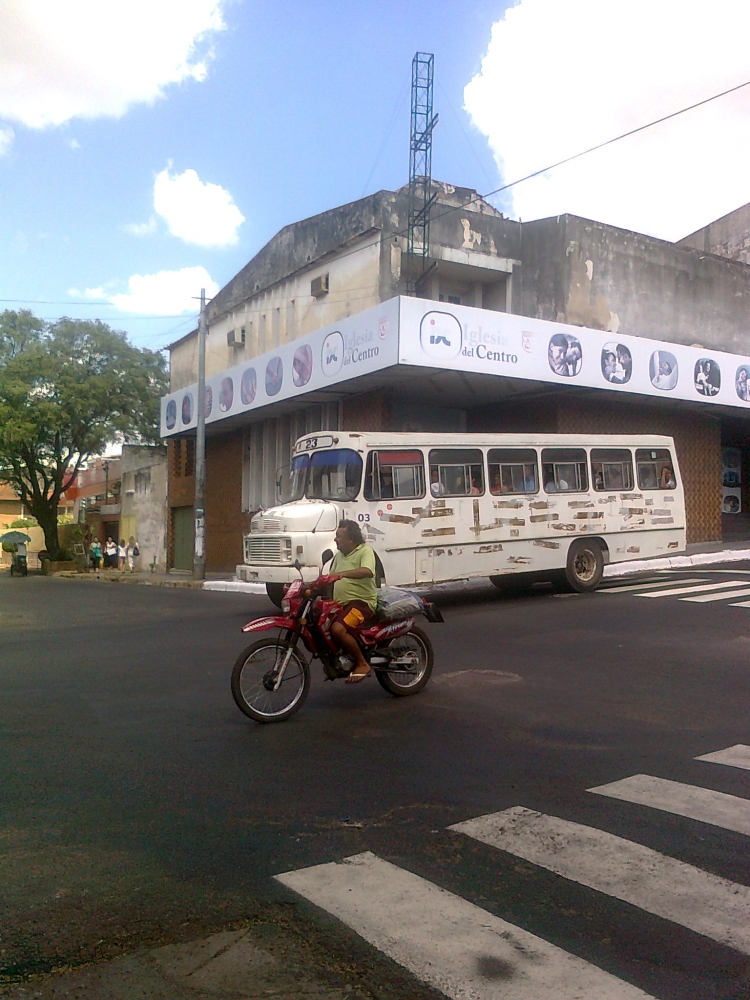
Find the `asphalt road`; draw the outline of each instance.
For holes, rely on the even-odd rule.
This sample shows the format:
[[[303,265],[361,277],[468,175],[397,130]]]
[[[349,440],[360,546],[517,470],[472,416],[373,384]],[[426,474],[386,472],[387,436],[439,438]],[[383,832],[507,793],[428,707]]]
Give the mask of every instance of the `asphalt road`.
[[[700,603],[675,594],[646,600],[642,590],[580,596],[541,590],[512,600],[482,587],[442,600],[446,624],[426,626],[437,652],[434,679],[420,696],[396,701],[371,680],[355,687],[325,682],[316,663],[309,701],[291,721],[261,728],[238,713],[229,691],[230,666],[245,643],[239,626],[270,608],[265,599],[231,594],[45,579],[0,579],[0,965],[5,985],[67,965],[100,961],[132,949],[194,938],[248,921],[280,930],[327,983],[348,983],[362,997],[435,998],[442,995],[394,961],[356,932],[272,877],[369,852],[395,866],[391,874],[410,873],[614,976],[613,981],[665,1000],[750,998],[749,952],[691,928],[687,910],[668,918],[593,886],[447,827],[518,806],[596,829],[743,886],[750,886],[748,839],[711,802],[699,819],[675,814],[667,800],[647,805],[586,790],[638,774],[749,799],[750,770],[694,759],[750,740],[750,607],[731,607],[732,598]],[[671,574],[668,582],[697,579],[708,585],[750,580],[750,564]],[[478,972],[490,985],[514,977],[513,965],[488,958]],[[670,896],[655,874],[656,897]]]

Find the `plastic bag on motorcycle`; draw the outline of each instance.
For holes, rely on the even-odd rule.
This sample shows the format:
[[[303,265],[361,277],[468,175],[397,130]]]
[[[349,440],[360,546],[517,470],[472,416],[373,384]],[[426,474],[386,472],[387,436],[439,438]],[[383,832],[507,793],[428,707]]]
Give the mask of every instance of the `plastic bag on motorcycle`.
[[[382,622],[401,620],[419,614],[424,615],[428,621],[443,621],[439,611],[435,606],[418,595],[408,590],[395,587],[383,587],[378,592],[377,619]]]

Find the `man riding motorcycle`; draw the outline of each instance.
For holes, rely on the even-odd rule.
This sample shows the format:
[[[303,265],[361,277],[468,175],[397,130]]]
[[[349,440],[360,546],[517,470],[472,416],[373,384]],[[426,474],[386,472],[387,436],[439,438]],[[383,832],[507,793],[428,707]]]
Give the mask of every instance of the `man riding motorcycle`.
[[[331,578],[334,583],[332,599],[342,607],[331,627],[331,634],[341,649],[351,656],[355,667],[346,679],[346,683],[357,683],[365,679],[371,671],[356,638],[357,632],[372,623],[377,605],[376,572],[376,557],[372,548],[367,544],[357,523],[350,520],[341,520],[334,537],[338,550],[331,564]]]

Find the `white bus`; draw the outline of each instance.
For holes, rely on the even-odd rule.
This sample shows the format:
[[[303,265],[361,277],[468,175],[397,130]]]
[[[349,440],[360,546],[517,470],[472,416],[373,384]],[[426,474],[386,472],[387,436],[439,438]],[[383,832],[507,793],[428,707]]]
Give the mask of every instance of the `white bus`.
[[[306,581],[317,577],[324,549],[335,549],[333,537],[340,519],[356,520],[381,560],[388,585],[413,586],[484,577],[502,588],[512,576],[531,579],[562,570],[573,590],[594,590],[601,579],[604,564],[684,551],[685,545],[685,500],[672,438],[652,435],[433,434],[372,432],[322,432],[299,439],[294,447],[287,501],[256,514],[244,539],[244,565],[236,567],[239,579],[265,582],[270,599],[280,601],[284,584],[300,577],[294,565],[298,560]]]

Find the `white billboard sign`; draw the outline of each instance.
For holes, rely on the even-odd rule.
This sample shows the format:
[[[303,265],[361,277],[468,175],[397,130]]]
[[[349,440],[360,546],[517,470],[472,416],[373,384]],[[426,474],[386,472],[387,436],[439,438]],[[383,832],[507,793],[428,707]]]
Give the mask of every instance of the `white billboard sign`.
[[[331,386],[396,364],[398,360],[398,298],[391,300],[266,353],[206,379],[205,412],[207,424]],[[197,422],[197,383],[161,398],[161,435],[167,437],[194,428]]]
[[[579,327],[492,311],[410,298],[400,298],[399,361],[405,364],[526,379],[561,385],[577,385],[612,391],[672,398],[744,408],[750,406],[750,358],[706,349]]]
[[[712,350],[573,326],[504,313],[401,296],[207,378],[204,404],[207,424],[290,399],[399,364],[471,372],[564,385],[743,408],[750,407],[750,358]],[[161,402],[161,433],[164,438],[196,427],[197,384],[165,396]]]

